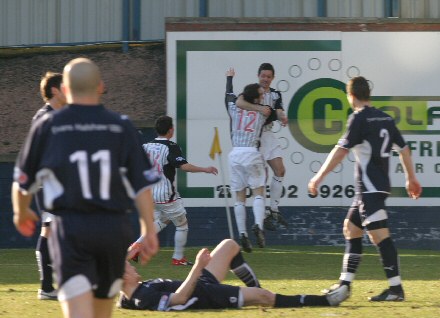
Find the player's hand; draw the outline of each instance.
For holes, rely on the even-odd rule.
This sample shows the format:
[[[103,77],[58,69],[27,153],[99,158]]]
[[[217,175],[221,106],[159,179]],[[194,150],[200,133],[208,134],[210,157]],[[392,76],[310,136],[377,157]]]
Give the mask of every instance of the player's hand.
[[[147,234],[146,234],[141,242],[139,242],[139,255],[140,263],[144,265],[144,264],[148,263],[151,258],[158,252],[159,248],[159,243],[158,238],[156,233],[149,233]]]
[[[316,196],[318,195],[318,186],[321,181],[317,176],[315,176],[309,181],[308,186],[308,190],[309,194],[310,194],[315,197]]]
[[[270,116],[271,112],[272,114],[272,109],[271,107],[267,105],[262,105],[264,106],[261,106],[259,111],[262,115],[266,117]]]
[[[288,120],[287,116],[283,115],[284,116],[281,116],[279,120],[282,126],[284,127],[288,124]]]
[[[218,172],[217,168],[216,168],[212,166],[208,167],[207,167],[205,172],[211,174],[217,175],[218,173]]]
[[[418,199],[420,196],[422,192],[422,188],[419,182],[415,179],[413,180],[409,180],[406,182],[406,186],[407,192],[410,198],[414,199]]]
[[[235,76],[235,72],[234,68],[230,67],[226,72],[226,76],[230,76],[234,77]]]
[[[37,215],[32,209],[28,208],[23,212],[21,213],[14,213],[13,221],[16,228],[20,234],[27,237],[31,237],[34,234],[36,226],[36,222],[40,219]]]
[[[209,263],[211,261],[211,257],[210,252],[207,248],[202,248],[198,253],[196,257],[196,266],[200,266],[201,268],[205,268]]]
[[[140,243],[138,242],[134,242],[133,245],[132,243],[128,249],[126,259],[127,261],[130,260],[137,262],[138,262],[139,258],[140,248]]]

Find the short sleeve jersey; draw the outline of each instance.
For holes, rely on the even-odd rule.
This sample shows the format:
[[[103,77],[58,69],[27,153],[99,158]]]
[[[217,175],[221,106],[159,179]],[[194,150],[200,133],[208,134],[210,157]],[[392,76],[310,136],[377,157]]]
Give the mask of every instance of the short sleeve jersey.
[[[362,110],[352,113],[348,119],[346,132],[338,142],[337,146],[347,149],[352,149],[356,158],[355,171],[355,188],[357,193],[368,193],[381,192],[390,193],[389,166],[389,161],[390,153],[393,147],[399,152],[406,144],[392,117],[385,113],[373,107],[365,106]]]
[[[87,213],[105,212],[124,213],[133,208],[133,200],[137,193],[157,182],[159,178],[142,152],[139,136],[128,118],[105,109],[102,105],[91,106],[69,105],[58,111],[46,114],[34,123],[17,159],[14,171],[14,180],[18,182],[22,191],[33,193],[37,191],[40,184],[44,186],[44,208],[59,216],[67,211]]]
[[[184,164],[188,163],[182,152],[181,148],[176,143],[164,138],[157,138],[152,141],[143,145],[144,150],[153,165],[153,169],[161,175],[161,179],[153,188],[153,198],[156,203],[165,203],[173,201],[179,198],[179,195],[176,188],[175,183],[176,169],[181,167]]]

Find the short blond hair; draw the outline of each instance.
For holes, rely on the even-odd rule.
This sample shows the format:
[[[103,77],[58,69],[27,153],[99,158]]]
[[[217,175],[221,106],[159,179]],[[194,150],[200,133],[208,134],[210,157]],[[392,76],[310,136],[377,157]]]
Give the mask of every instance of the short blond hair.
[[[101,77],[100,72],[98,66],[94,62],[89,59],[85,58],[76,58],[68,63],[64,68],[63,75],[64,81],[64,85],[69,88],[72,95],[77,96],[84,96],[96,93],[101,81]]]

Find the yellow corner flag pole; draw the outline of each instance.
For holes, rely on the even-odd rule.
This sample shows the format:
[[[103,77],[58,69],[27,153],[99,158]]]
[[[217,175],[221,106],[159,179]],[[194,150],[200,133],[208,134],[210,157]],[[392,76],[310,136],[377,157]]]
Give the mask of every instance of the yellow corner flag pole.
[[[230,239],[234,239],[232,224],[231,219],[230,210],[228,200],[228,192],[226,186],[224,172],[221,157],[222,150],[221,150],[217,127],[215,127],[215,133],[213,141],[209,155],[213,161],[215,159],[215,155],[218,154],[219,162],[220,173],[222,180],[223,188],[223,192],[225,200],[225,205],[228,224]]]

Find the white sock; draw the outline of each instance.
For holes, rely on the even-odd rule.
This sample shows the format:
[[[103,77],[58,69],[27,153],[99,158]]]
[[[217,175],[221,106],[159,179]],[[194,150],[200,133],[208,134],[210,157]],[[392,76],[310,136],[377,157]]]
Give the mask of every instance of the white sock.
[[[258,195],[254,197],[253,206],[253,211],[255,220],[255,224],[258,224],[259,228],[263,231],[263,224],[265,216],[265,200],[263,196],[259,195]]]
[[[282,193],[283,187],[282,183],[284,178],[282,177],[273,176],[271,181],[270,190],[270,202],[271,210],[275,211],[279,211],[278,208]]]
[[[174,253],[172,257],[175,259],[182,259],[184,256],[184,250],[187,242],[188,230],[188,224],[187,224],[180,226],[176,227],[175,235],[174,240]]]
[[[234,206],[234,210],[236,222],[239,234],[244,233],[247,237],[246,220],[246,209],[244,203],[245,202],[236,202]]]

